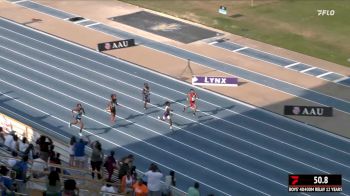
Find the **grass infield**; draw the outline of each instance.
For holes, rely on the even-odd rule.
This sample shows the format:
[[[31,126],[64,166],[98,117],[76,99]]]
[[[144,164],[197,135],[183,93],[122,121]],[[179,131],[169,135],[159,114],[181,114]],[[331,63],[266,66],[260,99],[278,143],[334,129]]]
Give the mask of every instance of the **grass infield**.
[[[298,52],[342,65],[350,67],[350,1],[344,0],[122,0],[122,1],[191,21],[256,40]],[[334,16],[327,15],[319,16],[317,10],[335,10]],[[220,5],[227,6],[228,15],[223,15],[218,13],[218,9]]]

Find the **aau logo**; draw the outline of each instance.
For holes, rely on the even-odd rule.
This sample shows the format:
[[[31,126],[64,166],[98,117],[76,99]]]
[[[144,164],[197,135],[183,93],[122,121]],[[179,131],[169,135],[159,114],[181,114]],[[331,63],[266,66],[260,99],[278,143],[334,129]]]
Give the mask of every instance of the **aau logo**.
[[[331,107],[327,107],[301,106],[285,106],[284,111],[285,115],[289,115],[308,116],[332,116],[333,114],[333,108]]]

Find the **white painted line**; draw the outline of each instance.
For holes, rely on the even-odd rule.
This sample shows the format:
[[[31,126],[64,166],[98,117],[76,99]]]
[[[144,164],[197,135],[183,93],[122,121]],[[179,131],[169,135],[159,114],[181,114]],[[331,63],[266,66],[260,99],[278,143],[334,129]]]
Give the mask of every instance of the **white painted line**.
[[[212,41],[214,42],[210,42],[209,45],[212,45],[218,43],[217,41]]]
[[[318,68],[316,67],[312,67],[310,68],[305,69],[301,71],[300,72],[300,73],[304,73],[311,70]]]
[[[89,21],[89,19],[85,19],[81,20],[74,22],[72,23],[78,24],[84,22]]]
[[[157,162],[151,159],[133,151],[128,148],[106,139],[98,135],[93,133],[86,130],[83,131],[86,132],[91,135],[93,135],[98,138],[116,146],[125,150],[132,153],[133,154],[141,157],[151,162],[153,162],[164,167],[174,171],[187,178],[191,179],[195,181],[198,181],[198,180],[195,179],[181,172],[167,166],[163,164]],[[67,124],[67,121],[57,117],[44,111],[37,108],[31,105],[17,99],[13,97],[9,96],[5,94],[2,94],[2,95],[7,97],[14,101],[18,102],[42,113],[55,119],[60,121],[65,124]],[[222,193],[226,195],[230,195],[209,185],[203,182],[199,181],[201,183],[202,184],[206,186]],[[108,125],[106,125],[102,123],[98,122],[98,123],[104,125],[102,126],[111,127]],[[245,185],[244,183],[239,182],[236,182],[243,185]],[[63,107],[65,108],[63,109],[67,109],[70,111],[72,111],[68,108]],[[112,127],[112,129],[116,129],[114,128]],[[256,190],[253,188],[252,186],[253,190]],[[45,98],[42,99],[46,100]],[[96,120],[91,119],[94,121]],[[249,187],[251,186],[246,185]]]
[[[315,77],[320,78],[322,77],[330,74],[334,72],[327,72],[322,74],[321,74]]]
[[[345,77],[332,81],[336,83],[337,83],[347,79],[350,78],[348,76],[344,76]]]
[[[102,23],[96,22],[96,23],[85,25],[85,27],[89,27],[94,26]]]
[[[92,49],[66,40],[26,26],[18,24],[18,23],[2,18],[4,20],[15,25],[38,33],[66,43],[91,52],[99,54],[118,62],[125,63],[136,68],[161,76],[170,80],[175,81],[187,86],[210,93],[225,99],[245,106],[254,109],[258,110],[272,116],[292,122],[306,127],[323,134],[342,140],[346,142],[350,142],[350,140],[344,137],[316,127],[307,125],[307,124],[282,116],[246,103],[223,95],[214,92],[203,88],[196,87],[185,82],[171,77],[140,66],[111,56],[106,54],[97,52]],[[234,111],[233,110],[224,108],[224,110],[234,114],[236,114],[264,124],[280,130],[296,136],[313,142],[344,153],[348,155],[348,153],[331,146],[322,143],[302,136],[268,123],[245,115]],[[44,44],[58,49],[74,55],[91,61],[110,68],[138,78],[142,78],[138,76],[122,71],[99,62],[80,55],[49,44],[22,34],[2,27],[1,28],[5,30],[15,33]],[[152,81],[147,81],[155,85],[158,85],[163,87],[174,91],[181,94],[185,94],[183,93],[159,84]],[[216,107],[222,107],[218,105],[204,100],[203,100],[206,104],[207,103]],[[181,59],[183,59],[174,55],[166,53],[162,51],[156,50],[158,51],[175,57]],[[304,99],[312,102],[314,101],[303,98]],[[97,31],[104,34],[107,33]],[[155,49],[145,46],[146,47],[155,50]],[[287,93],[293,96],[293,94]]]
[[[11,2],[15,4],[23,2],[29,1],[31,0],[18,0],[20,1]]]
[[[293,63],[283,67],[288,68],[289,68],[296,65],[300,64],[300,62],[295,62],[297,63]]]
[[[349,167],[343,164],[325,157],[319,155],[314,153],[300,148],[285,142],[279,140],[274,138],[255,131],[245,127],[238,125],[234,125],[239,126],[248,130],[258,134],[269,138],[276,141],[287,145],[300,150],[314,155],[339,164],[345,167]],[[31,47],[21,43],[17,43],[19,44],[37,51],[48,55],[66,62],[80,67],[83,68],[85,68],[79,65],[77,65],[77,64],[55,56]],[[17,52],[11,49],[5,48],[7,47],[0,46],[1,47],[9,50],[13,52],[26,57],[34,60],[45,64],[49,66],[51,65],[46,63],[31,57],[28,57],[28,56]],[[103,77],[110,77],[95,71],[92,72],[105,76]],[[5,39],[11,40],[12,39],[6,38],[5,38],[2,36],[0,36],[1,37],[2,37]],[[17,41],[13,40],[11,41],[15,42]],[[78,77],[80,76],[75,76]],[[87,69],[86,67],[85,69]],[[231,123],[233,124],[235,123]]]
[[[178,155],[163,149],[155,145],[131,135],[120,130],[116,128],[110,126],[85,115],[84,118],[88,119],[95,122],[96,123],[106,127],[110,127],[111,129],[136,140],[152,147],[159,150],[169,154],[192,164],[202,168],[229,180],[240,184],[246,187],[263,194],[267,195],[269,195],[261,191],[232,178],[228,177],[224,175],[192,161],[182,157]],[[8,85],[12,86],[21,90],[27,93],[44,100],[47,102],[51,103],[66,110],[71,111],[71,109],[61,105],[44,97],[41,96],[8,82],[1,79],[0,80]],[[36,82],[29,79],[28,80],[41,86],[45,87],[46,86]],[[255,173],[256,172],[252,172],[252,173],[257,175],[268,180],[269,180],[268,178]],[[287,187],[287,186],[279,182],[275,182],[276,183],[281,185],[282,186]],[[51,90],[59,92],[59,91],[46,87],[47,88]],[[98,109],[104,112],[109,113],[103,109]],[[76,98],[66,95],[67,96],[76,99]],[[245,169],[245,171],[250,171],[246,169]],[[270,181],[274,182],[273,180],[270,180]],[[11,72],[14,74],[16,73]]]
[[[248,48],[249,47],[244,47],[237,49],[231,51],[236,52],[237,52]]]

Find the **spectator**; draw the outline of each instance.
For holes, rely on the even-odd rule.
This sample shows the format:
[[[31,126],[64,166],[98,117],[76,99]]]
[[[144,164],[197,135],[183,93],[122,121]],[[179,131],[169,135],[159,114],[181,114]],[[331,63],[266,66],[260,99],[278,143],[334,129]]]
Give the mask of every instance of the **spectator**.
[[[160,196],[161,194],[161,179],[163,176],[163,175],[159,170],[156,164],[152,163],[149,168],[150,170],[145,173],[145,175],[147,178],[147,184],[150,196]]]
[[[61,165],[60,154],[61,153],[52,153],[51,157],[52,156],[51,158],[50,156],[50,163],[54,164]],[[59,173],[61,173],[61,169],[58,167],[51,167],[50,170],[51,171],[55,170]]]
[[[28,156],[23,156],[21,161],[18,161],[12,168],[16,175],[17,183],[18,192],[22,193],[24,190],[24,186],[27,180],[28,162]]]
[[[76,143],[76,137],[74,136],[72,136],[70,141],[69,148],[69,166],[74,166],[74,147]]]
[[[0,185],[1,195],[14,195],[14,191],[13,180],[12,178],[8,176],[9,172],[9,168],[8,170],[6,166],[1,166],[0,169]]]
[[[4,138],[5,140],[4,139],[4,144],[10,151],[11,149],[11,144],[13,143],[14,139],[14,134],[12,131],[11,133],[6,135]]]
[[[85,164],[85,147],[89,142],[84,140],[83,138],[80,138],[78,142],[75,144],[74,149],[74,154],[75,166],[79,168],[84,168]]]
[[[128,171],[126,175],[123,176],[121,183],[121,193],[126,194],[130,194],[132,191],[132,187],[134,183],[134,181],[131,175],[130,171]]]
[[[173,195],[171,193],[171,186],[176,186],[175,172],[171,170],[167,176],[165,177],[165,181],[163,189],[163,191],[162,195],[165,196],[169,196]]]
[[[26,149],[27,149],[29,145],[28,141],[26,137],[24,137],[23,136],[22,141],[19,142],[19,151],[22,153],[24,153]]]
[[[11,143],[10,142],[10,147],[12,151],[18,151],[19,149],[19,145],[18,136],[14,134],[13,137],[13,139]]]
[[[129,155],[123,158],[122,157],[121,164],[118,176],[119,181],[121,181],[122,177],[126,175],[127,171],[129,171],[131,169],[133,161],[133,155],[129,154]]]
[[[78,196],[79,194],[79,189],[77,188],[75,180],[71,179],[69,179],[64,181],[64,189],[62,193],[62,196]]]
[[[2,127],[0,125],[0,146],[2,146],[4,144],[5,140],[5,136],[6,136],[5,132],[4,132]]]
[[[45,172],[48,171],[48,166],[47,162],[44,162],[46,161],[41,158],[43,157],[39,157],[33,160],[32,169],[31,167],[32,171],[33,178],[37,178],[38,179],[42,178],[46,176]]]
[[[136,183],[133,186],[133,188],[134,196],[147,196],[148,192],[148,188],[147,187],[143,182],[141,178],[138,178]]]
[[[61,190],[61,183],[60,179],[59,174],[58,172],[54,170],[55,171],[51,171],[48,177],[48,181],[46,185],[46,196],[60,196]]]
[[[97,141],[96,141],[91,144],[92,152],[91,157],[90,161],[91,160],[90,164],[91,162],[92,173],[91,173],[93,180],[96,172],[98,173],[98,179],[100,179],[102,178],[101,173],[101,168],[104,158],[104,153],[103,155],[101,144]]]
[[[200,195],[199,190],[199,183],[197,182],[195,182],[193,187],[189,187],[187,194],[188,192],[188,196],[198,196]]]
[[[132,166],[130,172],[134,182],[138,181],[137,180],[137,175],[136,166]]]
[[[107,181],[111,181],[112,176],[114,171],[114,169],[118,169],[117,167],[117,163],[114,157],[114,151],[111,151],[109,156],[107,157],[105,161],[104,166],[106,169],[108,173],[108,176]]]
[[[35,152],[34,146],[33,144],[29,144],[27,148],[24,152],[24,156],[28,156],[29,160],[33,160],[33,159],[38,157]]]
[[[18,153],[16,151],[12,151],[12,157],[8,159],[7,164],[8,162],[9,167],[11,167],[11,168],[18,162],[19,158]]]
[[[108,182],[103,186],[101,188],[102,196],[111,196],[114,194],[108,194],[111,193],[117,193],[117,192],[111,184],[111,183],[110,181],[106,181]]]
[[[43,135],[41,135],[41,137],[36,141],[36,144],[40,145],[39,146],[40,152],[40,156],[41,156],[43,160],[47,162],[48,161],[49,153],[50,146],[54,144],[53,143],[51,139],[50,138]]]

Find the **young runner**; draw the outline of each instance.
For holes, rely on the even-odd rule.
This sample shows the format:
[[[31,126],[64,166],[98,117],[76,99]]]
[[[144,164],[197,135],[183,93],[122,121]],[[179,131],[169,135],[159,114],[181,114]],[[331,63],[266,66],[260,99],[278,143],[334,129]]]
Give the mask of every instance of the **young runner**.
[[[184,107],[184,111],[183,109],[184,113],[188,107],[190,107],[192,111],[194,116],[196,115],[197,105],[196,106],[196,101],[198,98],[197,93],[192,89],[190,89],[189,93],[188,91],[187,97],[188,105],[185,105]]]
[[[84,125],[83,120],[82,122],[82,117],[83,113],[85,116],[85,111],[81,104],[79,102],[76,107],[72,109],[73,118],[71,122],[70,120],[69,127],[71,127],[73,125],[80,124],[80,128],[79,135],[82,136],[82,132]],[[76,112],[76,116],[75,114]]]
[[[167,101],[165,103],[165,110],[162,117],[158,116],[158,119],[163,120],[161,121],[169,120],[170,129],[173,129],[172,124],[171,112],[173,111],[170,107],[170,103],[171,102]]]
[[[144,104],[144,108],[146,111],[147,107],[147,103],[150,103],[150,89],[148,83],[144,83],[144,87],[142,91],[143,98]]]
[[[117,95],[115,94],[111,94],[111,101],[109,102],[106,110],[110,112],[111,114],[111,121],[112,123],[116,121],[116,106],[118,105],[117,100]]]

